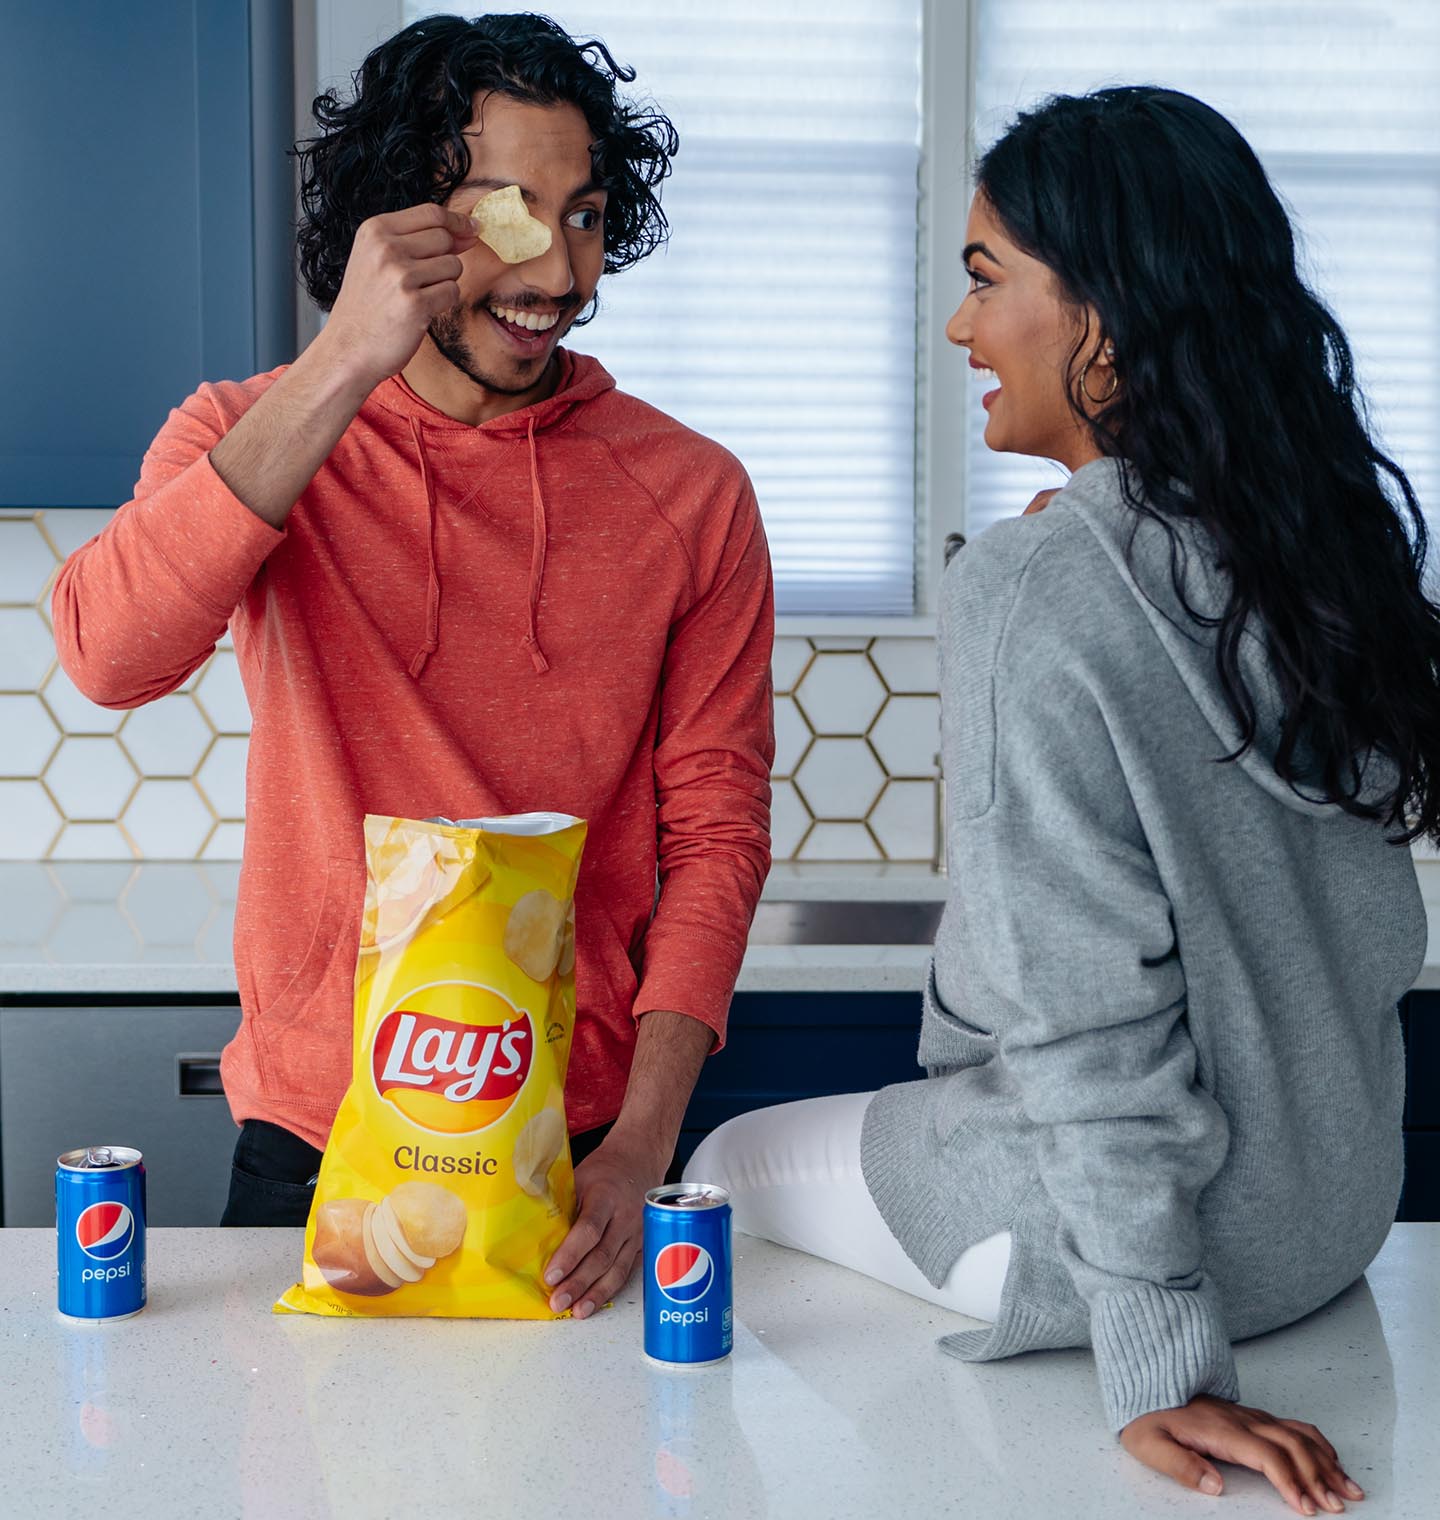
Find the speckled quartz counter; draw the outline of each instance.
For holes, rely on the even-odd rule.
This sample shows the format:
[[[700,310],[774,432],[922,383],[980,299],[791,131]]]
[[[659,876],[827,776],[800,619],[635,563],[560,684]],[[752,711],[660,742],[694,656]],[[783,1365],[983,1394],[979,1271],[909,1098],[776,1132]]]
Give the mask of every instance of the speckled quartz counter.
[[[89,1330],[55,1316],[52,1231],[0,1231],[0,1400],[7,1438],[3,1511],[17,1517],[80,1515],[336,1520],[690,1516],[721,1520],[977,1517],[1279,1517],[1289,1512],[1259,1476],[1229,1468],[1223,1500],[1186,1493],[1135,1465],[1104,1430],[1088,1353],[1047,1353],[987,1367],[966,1366],[938,1352],[933,1338],[966,1322],[848,1271],[737,1236],[735,1355],[717,1368],[670,1374],[643,1361],[638,1287],[591,1322],[350,1322],[271,1316],[268,1306],[298,1266],[299,1231],[152,1230],[149,1309],[135,1320]],[[1366,1279],[1302,1324],[1237,1348],[1242,1390],[1247,1401],[1314,1420],[1370,1496],[1351,1510],[1367,1520],[1433,1515],[1440,1486],[1440,1225],[1399,1225]]]

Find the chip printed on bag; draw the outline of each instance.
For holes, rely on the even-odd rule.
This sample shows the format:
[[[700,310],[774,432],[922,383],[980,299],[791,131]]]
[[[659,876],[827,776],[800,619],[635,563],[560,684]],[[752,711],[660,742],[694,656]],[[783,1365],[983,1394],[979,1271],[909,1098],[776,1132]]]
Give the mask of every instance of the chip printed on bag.
[[[559,813],[460,822],[366,816],[367,889],[355,979],[352,1079],[326,1145],[306,1233],[302,1280],[283,1295],[274,1310],[348,1316],[454,1316],[555,1319],[541,1274],[572,1223],[576,1204],[562,1094],[574,1025],[574,890],[587,828],[582,821]]]

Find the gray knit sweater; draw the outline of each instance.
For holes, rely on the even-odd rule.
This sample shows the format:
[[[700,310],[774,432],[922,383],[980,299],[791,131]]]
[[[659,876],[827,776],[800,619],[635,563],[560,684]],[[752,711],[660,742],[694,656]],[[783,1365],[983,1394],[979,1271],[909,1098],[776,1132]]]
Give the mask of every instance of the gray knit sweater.
[[[1395,1006],[1422,966],[1427,927],[1410,852],[1386,843],[1383,828],[1298,796],[1272,770],[1280,710],[1260,639],[1245,634],[1243,666],[1259,707],[1259,742],[1237,763],[1217,763],[1238,741],[1213,665],[1214,633],[1189,621],[1173,592],[1164,530],[1124,504],[1115,461],[1083,466],[1041,514],[1000,522],[961,554],[945,576],[940,647],[951,894],[937,939],[918,1052],[928,1078],[884,1089],[869,1106],[863,1134],[864,1176],[885,1220],[918,1266],[938,1285],[966,1247],[1003,1228],[1012,1231],[1012,1259],[995,1328],[946,1336],[939,1344],[964,1359],[989,1360],[1036,1348],[1092,1344],[1111,1429],[1202,1393],[1238,1397],[1230,1342],[1281,1326],[1320,1306],[1361,1274],[1386,1238],[1401,1183],[1402,1050]],[[1192,606],[1218,612],[1225,584],[1201,529],[1188,527],[1185,584]],[[1385,779],[1377,764],[1366,776],[1372,795]],[[1124,547],[1138,520],[1132,572]]]

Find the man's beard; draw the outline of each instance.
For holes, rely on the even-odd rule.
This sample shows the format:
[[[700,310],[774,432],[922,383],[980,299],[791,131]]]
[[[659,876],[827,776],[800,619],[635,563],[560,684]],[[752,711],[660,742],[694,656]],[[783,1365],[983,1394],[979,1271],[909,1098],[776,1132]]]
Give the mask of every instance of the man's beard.
[[[536,386],[545,369],[518,385],[511,380],[503,381],[483,372],[465,339],[463,329],[464,306],[458,305],[431,321],[428,330],[429,337],[440,354],[471,381],[492,394],[511,396],[524,395]]]

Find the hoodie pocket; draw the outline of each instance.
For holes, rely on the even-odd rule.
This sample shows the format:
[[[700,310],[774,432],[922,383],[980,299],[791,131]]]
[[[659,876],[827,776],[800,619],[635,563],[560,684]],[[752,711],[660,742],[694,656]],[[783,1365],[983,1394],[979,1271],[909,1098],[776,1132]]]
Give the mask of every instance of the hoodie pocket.
[[[995,1035],[969,1023],[950,1011],[939,995],[932,960],[924,989],[921,1033],[918,1060],[930,1076],[940,1076],[987,1064],[998,1054],[999,1044]]]
[[[273,1052],[276,1040],[304,1013],[328,982],[348,1008],[348,992],[352,984],[363,896],[363,867],[349,857],[328,859],[325,883],[315,914],[307,948],[293,977],[269,1004],[259,1009],[256,1026],[267,1048]]]

